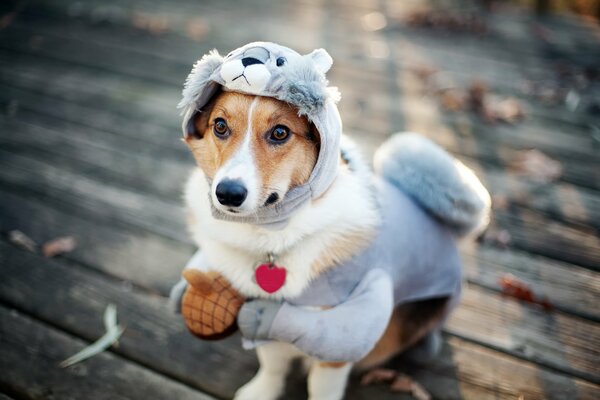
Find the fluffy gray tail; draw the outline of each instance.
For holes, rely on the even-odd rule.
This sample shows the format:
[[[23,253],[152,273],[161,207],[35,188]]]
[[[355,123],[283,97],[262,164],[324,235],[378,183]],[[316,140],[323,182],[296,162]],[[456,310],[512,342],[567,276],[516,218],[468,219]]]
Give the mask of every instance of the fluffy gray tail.
[[[459,237],[481,232],[488,225],[491,200],[488,192],[474,173],[463,164],[430,140],[416,133],[403,133],[395,135],[385,142],[377,151],[374,158],[374,166],[377,173],[415,199],[428,211],[453,229]]]

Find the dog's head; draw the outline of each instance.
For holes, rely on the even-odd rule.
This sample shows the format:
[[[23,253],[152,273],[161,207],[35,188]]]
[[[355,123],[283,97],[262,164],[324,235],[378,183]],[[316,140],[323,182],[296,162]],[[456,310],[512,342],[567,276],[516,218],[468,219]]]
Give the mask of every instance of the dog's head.
[[[223,58],[215,51],[206,55],[195,65],[186,82],[180,107],[184,109],[183,128],[185,140],[193,150],[195,157],[211,183],[214,216],[218,218],[263,224],[284,222],[294,210],[325,192],[336,176],[342,126],[336,104],[339,99],[338,89],[329,87],[325,75],[333,61],[324,49],[318,49],[303,56],[286,47],[266,42],[254,42],[235,50]]]
[[[258,208],[279,202],[291,188],[301,185],[307,182],[315,165],[319,149],[319,139],[314,126],[292,106],[274,98],[250,95],[233,92],[221,92],[200,112],[196,114],[193,120],[193,134],[186,136],[186,142],[192,151],[197,162],[210,182],[210,195],[213,205],[221,211],[230,214],[247,215],[255,213]]]

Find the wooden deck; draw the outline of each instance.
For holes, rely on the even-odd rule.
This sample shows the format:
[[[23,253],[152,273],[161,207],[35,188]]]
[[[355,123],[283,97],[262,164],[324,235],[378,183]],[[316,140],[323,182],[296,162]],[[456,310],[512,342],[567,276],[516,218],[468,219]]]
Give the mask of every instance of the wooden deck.
[[[257,364],[254,354],[241,349],[238,336],[216,343],[200,342],[187,333],[180,318],[168,310],[166,296],[195,247],[186,233],[181,200],[182,186],[194,162],[180,142],[179,116],[175,106],[190,66],[200,55],[215,47],[225,52],[253,40],[274,40],[304,52],[325,46],[336,60],[329,78],[344,94],[340,107],[346,130],[370,153],[393,131],[416,129],[442,144],[478,172],[495,196],[494,221],[486,240],[462,248],[467,280],[463,302],[448,324],[441,359],[427,366],[393,363],[416,378],[438,399],[600,399],[600,78],[600,29],[569,17],[538,19],[506,8],[487,15],[487,35],[403,25],[412,2],[389,1],[302,0],[293,2],[245,1],[177,1],[58,0],[2,3],[0,28],[0,399],[201,399],[228,398],[254,374]],[[527,115],[523,122],[489,124],[470,112],[446,112],[414,71],[425,65],[436,67],[445,84],[463,87],[478,76],[499,96],[514,96],[523,106]],[[547,105],[522,91],[524,81],[554,82],[558,60],[573,68],[596,68],[596,79],[578,92],[579,106]],[[103,334],[102,313],[113,302],[126,329],[119,346],[66,370],[56,365]],[[537,149],[562,164],[562,176],[552,183],[540,183],[509,168],[526,149]],[[22,249],[7,238],[15,228],[41,243],[59,236],[73,235],[79,243],[74,251],[52,259]],[[552,312],[502,295],[498,280],[508,273],[530,284],[537,296],[547,296],[554,306]],[[393,399],[410,397],[389,393],[384,386],[361,387],[355,377],[348,390],[348,399]],[[302,378],[292,375],[286,400],[307,397]]]

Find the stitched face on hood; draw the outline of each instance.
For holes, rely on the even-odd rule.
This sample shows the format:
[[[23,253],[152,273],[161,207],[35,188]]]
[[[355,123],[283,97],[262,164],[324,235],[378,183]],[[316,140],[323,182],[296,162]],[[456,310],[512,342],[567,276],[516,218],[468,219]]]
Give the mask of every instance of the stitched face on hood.
[[[342,127],[336,104],[340,97],[336,88],[329,87],[325,74],[332,66],[332,59],[324,49],[317,49],[306,55],[302,55],[286,47],[266,42],[254,42],[232,51],[225,57],[220,56],[216,50],[206,55],[194,65],[184,87],[182,100],[179,106],[184,109],[183,129],[185,137],[197,140],[203,140],[194,123],[198,114],[209,111],[205,108],[221,91],[242,93],[274,98],[288,104],[294,108],[299,116],[307,118],[318,134],[320,149],[315,165],[306,183],[291,188],[280,201],[273,203],[267,202],[249,216],[235,216],[226,214],[218,209],[213,209],[213,214],[216,218],[259,224],[284,224],[293,212],[326,191],[336,177],[339,154],[339,144]]]

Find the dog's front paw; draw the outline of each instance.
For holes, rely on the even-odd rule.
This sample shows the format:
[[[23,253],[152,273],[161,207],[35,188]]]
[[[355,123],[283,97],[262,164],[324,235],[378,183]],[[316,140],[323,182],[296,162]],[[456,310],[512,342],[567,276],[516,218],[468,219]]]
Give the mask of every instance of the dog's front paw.
[[[277,400],[283,392],[284,384],[284,379],[278,374],[268,374],[259,372],[254,378],[235,392],[234,400]]]

